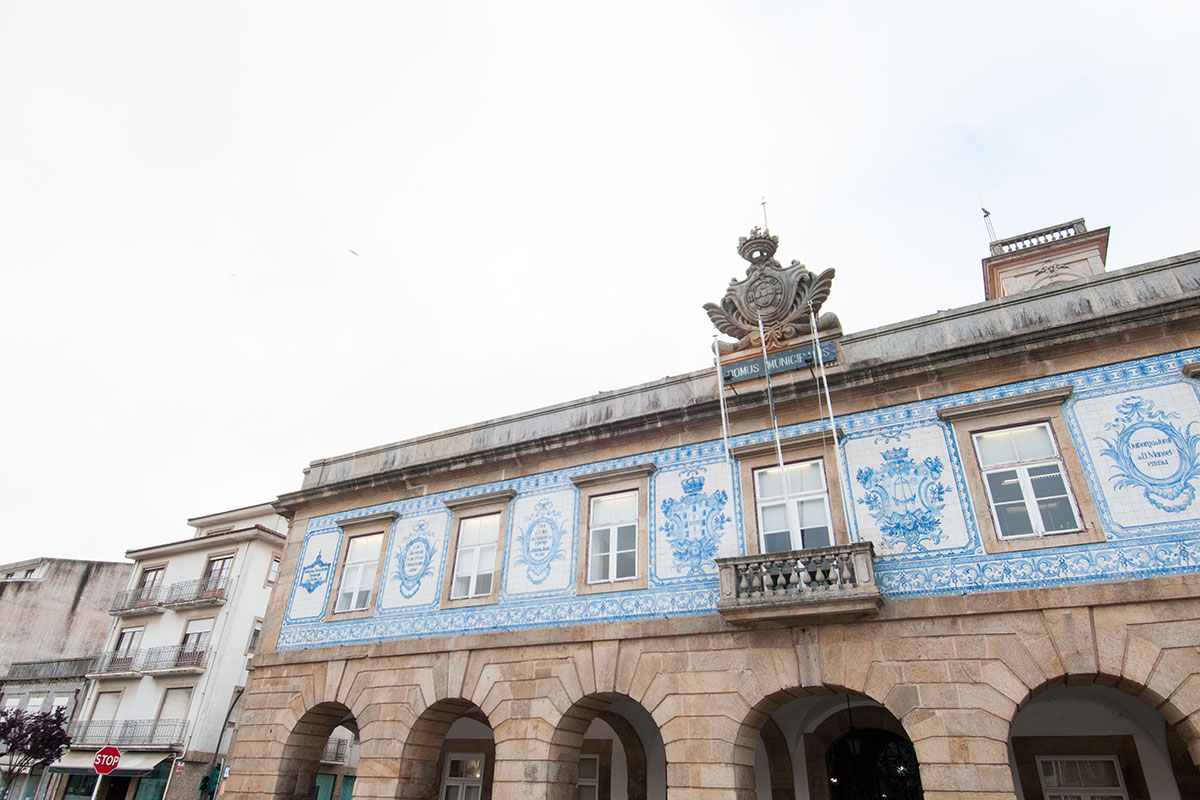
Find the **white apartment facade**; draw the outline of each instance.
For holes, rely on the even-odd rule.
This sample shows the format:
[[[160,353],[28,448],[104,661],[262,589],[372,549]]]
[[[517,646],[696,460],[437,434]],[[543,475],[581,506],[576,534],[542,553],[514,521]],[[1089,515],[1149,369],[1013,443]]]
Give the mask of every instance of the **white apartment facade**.
[[[201,779],[217,764],[229,743],[250,655],[257,649],[265,609],[278,572],[287,523],[267,503],[188,520],[196,532],[192,538],[129,551],[126,556],[136,562],[126,590],[117,594],[110,612],[114,620],[104,650],[93,658],[88,668],[88,684],[77,723],[72,724],[72,748],[50,769],[61,776],[46,796],[56,798],[90,797],[112,800],[158,800],[177,797],[197,798]],[[121,750],[120,764],[112,774],[98,779],[91,765],[98,749],[111,745]]]

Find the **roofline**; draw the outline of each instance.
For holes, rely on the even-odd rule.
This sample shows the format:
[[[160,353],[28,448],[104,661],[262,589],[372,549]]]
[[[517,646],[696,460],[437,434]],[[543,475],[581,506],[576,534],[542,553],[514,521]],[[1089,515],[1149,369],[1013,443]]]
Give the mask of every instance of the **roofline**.
[[[218,542],[228,544],[251,540],[257,538],[270,543],[278,543],[281,547],[287,536],[260,525],[204,536],[200,536],[126,551],[126,557],[139,562],[148,558],[175,554],[191,550],[208,549]]]

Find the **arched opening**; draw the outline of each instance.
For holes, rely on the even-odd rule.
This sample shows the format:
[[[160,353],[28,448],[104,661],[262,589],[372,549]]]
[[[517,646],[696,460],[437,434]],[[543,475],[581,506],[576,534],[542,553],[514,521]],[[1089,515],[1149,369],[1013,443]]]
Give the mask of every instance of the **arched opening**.
[[[657,725],[645,708],[624,694],[598,693],[583,698],[571,706],[557,726],[552,740],[550,780],[555,786],[552,796],[564,800],[648,800],[666,795],[666,768],[665,747]]]
[[[1062,797],[1171,800],[1200,797],[1200,771],[1191,762],[1181,737],[1160,713],[1135,697],[1106,686],[1054,686],[1038,693],[1019,710],[1010,727],[1009,754],[1018,800]]]
[[[746,796],[761,800],[918,800],[924,798],[914,747],[900,723],[884,706],[860,694],[815,687],[778,692],[757,704],[744,721],[738,739],[744,777],[740,782]]]
[[[352,757],[350,744],[357,743],[358,726],[354,716],[346,706],[340,703],[328,702],[315,706],[304,714],[290,732],[285,744],[273,797],[294,800],[348,800],[353,790],[357,751],[356,746]],[[345,742],[338,759],[339,741]]]
[[[397,798],[407,800],[490,800],[495,766],[495,741],[491,725],[482,710],[467,700],[458,698],[439,701],[428,707],[417,719],[402,750]]]

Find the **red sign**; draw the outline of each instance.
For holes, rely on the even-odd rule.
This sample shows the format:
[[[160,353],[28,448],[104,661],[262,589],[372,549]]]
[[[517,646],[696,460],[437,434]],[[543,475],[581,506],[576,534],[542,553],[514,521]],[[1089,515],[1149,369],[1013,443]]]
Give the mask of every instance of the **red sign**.
[[[101,775],[106,775],[115,770],[119,763],[120,759],[120,752],[115,746],[105,746],[97,752],[93,762],[94,770]]]

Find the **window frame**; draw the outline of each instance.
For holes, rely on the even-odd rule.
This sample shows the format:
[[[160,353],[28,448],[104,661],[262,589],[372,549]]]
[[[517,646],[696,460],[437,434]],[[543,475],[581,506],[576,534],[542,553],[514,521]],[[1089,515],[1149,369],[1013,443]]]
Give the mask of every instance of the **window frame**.
[[[280,571],[282,567],[282,554],[278,554],[271,557],[264,582],[265,587],[274,586],[278,581]]]
[[[236,559],[236,551],[231,551],[208,554],[201,577],[201,592],[207,595],[215,595],[229,588],[232,582],[234,563]],[[227,562],[227,566],[213,576],[212,569],[213,564]],[[209,585],[214,576],[221,579],[219,585],[213,586]]]
[[[1080,795],[1086,800],[1093,800],[1098,795],[1123,794],[1123,800],[1129,800],[1129,792],[1126,786],[1120,759],[1114,754],[1096,755],[1036,755],[1034,759],[1043,800],[1050,800],[1050,795]],[[1056,761],[1103,761],[1112,763],[1118,780],[1118,786],[1094,787],[1046,787],[1042,767],[1044,763]]]
[[[1011,397],[939,409],[937,417],[950,426],[963,467],[971,508],[985,552],[998,553],[1059,547],[1080,544],[1103,542],[1105,538],[1085,474],[1065,417],[1064,404],[1072,396],[1073,386],[1042,390]],[[975,434],[1028,426],[1046,423],[1057,452],[1067,490],[1073,502],[1080,528],[1071,532],[1001,537],[984,475],[991,468],[983,468],[975,443]]]
[[[509,488],[468,497],[443,500],[444,505],[451,511],[449,546],[445,563],[440,608],[458,608],[497,603],[504,576],[503,567],[509,520],[509,508],[517,493]],[[462,521],[498,514],[498,526],[492,584],[489,593],[457,598],[451,597],[458,558],[458,546]]]
[[[338,521],[336,525],[344,531],[335,566],[336,580],[333,585],[326,615],[326,621],[359,619],[373,616],[378,599],[379,587],[386,559],[394,522],[399,515],[397,511],[387,511]],[[340,593],[350,544],[353,539],[378,533],[383,535],[372,584],[365,606],[361,609],[337,611],[337,599]]]
[[[1083,528],[1081,516],[1068,480],[1060,449],[1048,422],[1037,422],[972,433],[972,441],[980,467],[981,475],[998,537],[1005,541],[1027,538],[1065,535],[1082,532]],[[1014,432],[1037,428],[1044,429],[1054,450],[1054,457],[996,463],[984,467],[980,447],[980,437],[999,432]],[[1051,465],[1058,467],[1075,525],[1069,529],[1047,532],[1038,504],[1038,499],[1032,481],[1030,470]],[[1021,500],[1032,529],[1031,533],[1004,535],[999,515],[998,503],[995,499],[988,476],[1000,472],[1015,472],[1021,489]]]
[[[649,562],[650,476],[657,470],[654,463],[646,463],[574,476],[570,479],[579,491],[579,520],[577,533],[576,594],[581,595],[641,590],[648,588]],[[637,492],[636,574],[634,578],[589,582],[589,557],[591,550],[591,522],[593,499],[630,492]]]
[[[158,573],[158,577],[152,586],[152,594],[161,595],[166,586],[165,577],[167,562],[150,565],[144,565],[141,572],[138,576],[134,589],[136,596],[135,602],[136,606],[149,606],[161,600],[161,596],[154,598],[144,597],[146,576]]]
[[[446,790],[449,785],[464,787],[469,786],[479,786],[481,799],[483,795],[483,788],[485,784],[487,775],[487,758],[485,753],[447,752],[444,757],[442,775],[438,793],[439,800],[443,800],[446,796]],[[479,759],[480,763],[480,775],[479,779],[450,778],[450,772],[452,760],[463,760]],[[462,792],[458,794],[461,800]],[[453,784],[449,783],[453,780]]]
[[[850,544],[842,493],[841,477],[837,469],[837,456],[835,452],[843,435],[842,428],[833,431],[825,429],[783,439],[780,443],[785,467],[793,464],[816,462],[820,464],[824,476],[826,509],[829,519],[831,548]],[[731,448],[730,453],[736,460],[741,487],[742,519],[748,521],[744,525],[744,543],[747,555],[764,555],[760,518],[756,473],[760,470],[780,467],[774,438],[764,442]]]

